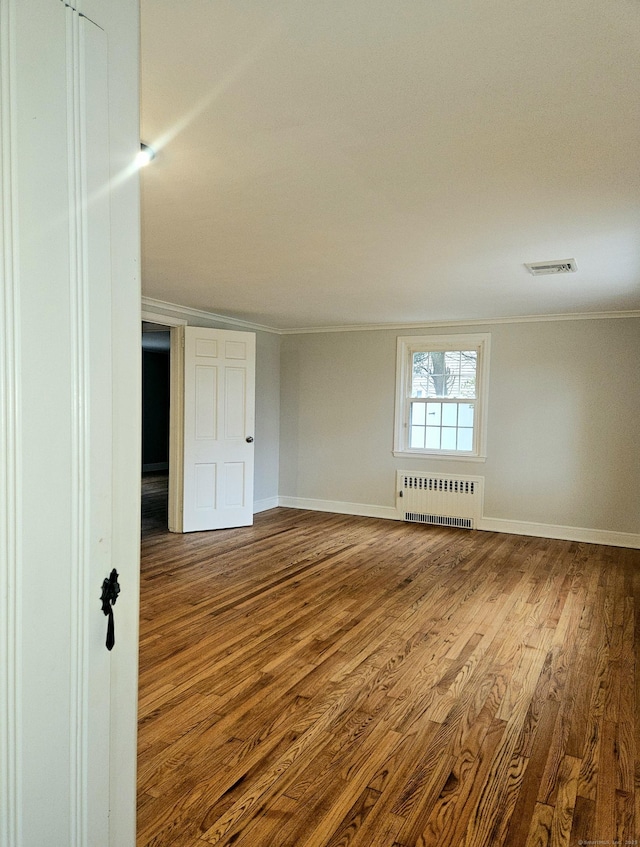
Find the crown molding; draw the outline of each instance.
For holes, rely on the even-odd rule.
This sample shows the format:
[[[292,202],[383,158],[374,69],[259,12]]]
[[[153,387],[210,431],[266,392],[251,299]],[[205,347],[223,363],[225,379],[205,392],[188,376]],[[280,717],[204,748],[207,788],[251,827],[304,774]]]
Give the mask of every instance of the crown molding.
[[[397,330],[401,331],[431,328],[464,327],[483,327],[501,324],[530,323],[540,322],[563,321],[594,320],[630,318],[640,318],[640,311],[617,312],[568,313],[564,314],[516,316],[479,319],[475,318],[456,320],[428,321],[405,323],[360,324],[274,330],[282,335],[368,331]]]
[[[220,322],[249,331],[259,331],[279,335],[292,335],[368,331],[407,331],[430,328],[465,327],[484,327],[493,325],[523,323],[640,318],[640,311],[594,312],[499,317],[491,318],[471,318],[455,320],[428,321],[400,323],[380,323],[288,328],[280,328],[251,322],[228,316],[147,297],[142,297],[142,309],[146,312],[151,312],[160,317],[167,311],[166,317],[178,318],[182,324],[189,318],[208,321]]]
[[[143,296],[141,302],[143,314],[153,313],[157,317],[167,317],[181,319],[179,324],[186,324],[189,318],[201,320],[220,322],[249,331],[257,331],[280,334],[284,331],[279,329],[211,312]]]

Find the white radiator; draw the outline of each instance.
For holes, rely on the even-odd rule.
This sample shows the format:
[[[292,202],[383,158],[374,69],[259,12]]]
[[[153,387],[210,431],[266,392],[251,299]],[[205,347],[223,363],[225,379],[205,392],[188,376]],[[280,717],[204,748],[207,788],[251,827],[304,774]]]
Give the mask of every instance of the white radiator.
[[[482,514],[484,477],[461,476],[445,474],[428,474],[397,471],[396,506],[400,518],[406,521],[472,529],[476,528]]]

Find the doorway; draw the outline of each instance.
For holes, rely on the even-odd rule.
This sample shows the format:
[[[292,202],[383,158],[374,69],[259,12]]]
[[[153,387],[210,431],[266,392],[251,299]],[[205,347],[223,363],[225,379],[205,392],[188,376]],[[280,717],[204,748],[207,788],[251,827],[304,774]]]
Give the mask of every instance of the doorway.
[[[143,532],[168,528],[168,492],[170,424],[170,355],[171,349],[170,326],[143,321],[142,328],[142,480],[141,516]]]
[[[178,533],[250,525],[253,521],[254,436],[255,414],[255,333],[202,327],[189,327],[185,321],[142,311],[143,403],[147,400],[147,408],[143,410],[143,474],[166,475],[165,487],[168,492],[166,529]],[[165,397],[164,403],[154,412],[159,394]],[[148,488],[143,475],[143,497]]]

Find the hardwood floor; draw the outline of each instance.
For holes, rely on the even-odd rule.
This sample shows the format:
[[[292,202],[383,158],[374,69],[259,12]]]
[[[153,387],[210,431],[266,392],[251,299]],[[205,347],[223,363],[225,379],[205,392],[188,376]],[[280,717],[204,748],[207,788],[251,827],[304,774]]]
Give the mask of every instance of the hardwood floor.
[[[252,528],[175,536],[166,533],[162,479],[148,481],[143,533],[141,618],[138,847],[210,847],[424,847],[428,845],[536,847],[588,843],[637,845],[640,833],[638,682],[634,655],[639,633],[640,551],[498,534],[434,528],[387,521],[280,509],[258,515]]]

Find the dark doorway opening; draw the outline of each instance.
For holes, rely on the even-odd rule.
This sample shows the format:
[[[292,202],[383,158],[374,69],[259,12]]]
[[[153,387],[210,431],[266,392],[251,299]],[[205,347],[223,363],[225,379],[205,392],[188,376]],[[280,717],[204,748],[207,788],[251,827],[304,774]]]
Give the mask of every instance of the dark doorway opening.
[[[170,392],[170,327],[144,322],[142,326],[142,519],[143,531],[157,527],[166,530],[168,522],[169,428]]]

